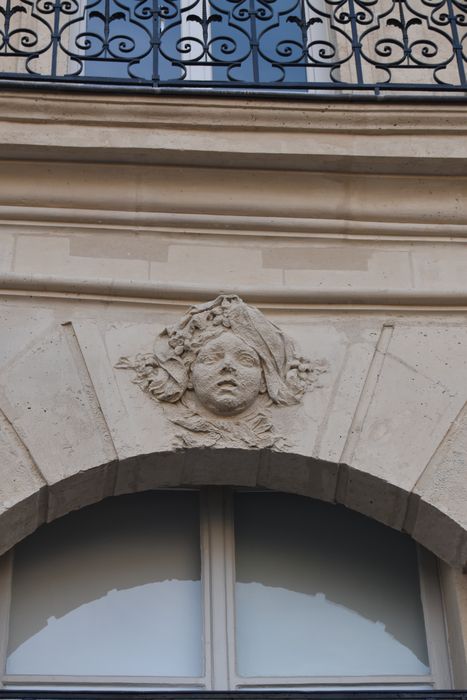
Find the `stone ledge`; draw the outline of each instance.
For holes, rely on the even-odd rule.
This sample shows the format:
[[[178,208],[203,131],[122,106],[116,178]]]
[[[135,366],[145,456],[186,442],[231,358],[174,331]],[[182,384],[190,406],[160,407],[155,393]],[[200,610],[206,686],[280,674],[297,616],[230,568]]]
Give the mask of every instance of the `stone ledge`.
[[[274,306],[316,305],[335,306],[347,308],[360,307],[378,307],[399,309],[404,307],[427,308],[431,310],[435,307],[459,310],[467,309],[467,291],[458,290],[406,289],[374,289],[350,287],[340,288],[310,288],[242,286],[225,285],[220,291],[219,285],[199,284],[176,284],[146,281],[138,281],[110,279],[96,279],[39,275],[26,275],[11,273],[0,273],[0,295],[19,292],[50,296],[61,295],[99,297],[117,300],[131,298],[137,300],[171,301],[180,303],[205,301],[215,297],[220,293],[237,294],[249,302]]]
[[[467,146],[464,106],[455,104],[385,104],[314,102],[235,98],[153,96],[68,93],[41,93],[25,90],[7,90],[0,95],[0,148],[3,159],[18,158],[105,162],[193,164],[200,166],[246,167],[309,170],[349,170],[353,172],[424,173],[443,175],[464,174],[466,170]]]
[[[354,218],[350,221],[333,218],[305,218],[289,216],[265,216],[176,212],[73,209],[62,207],[18,206],[6,204],[0,207],[0,222],[10,227],[30,232],[48,230],[85,232],[91,230],[99,233],[129,231],[136,229],[139,233],[188,234],[229,237],[238,236],[240,241],[248,236],[275,238],[283,241],[298,239],[305,241],[313,238],[332,241],[386,240],[442,242],[447,239],[451,242],[463,242],[467,237],[467,223],[435,222],[426,221],[422,223],[402,221],[360,220]]]
[[[310,220],[310,231],[319,232],[322,221],[323,232],[330,230],[344,236],[351,236],[363,229],[366,236],[373,226],[373,236],[384,236],[389,232],[411,237],[421,236],[422,227],[427,226],[427,235],[442,238],[453,235],[464,236],[467,225],[467,211],[463,199],[467,188],[466,166],[462,176],[436,177],[429,171],[424,176],[373,174],[366,173],[356,177],[352,170],[330,173],[272,169],[228,169],[228,159],[223,168],[163,166],[101,163],[26,161],[17,159],[3,164],[0,170],[0,218],[10,223],[16,221],[46,220],[50,211],[51,221],[78,224],[83,213],[83,224],[120,226],[137,232],[139,225],[170,226],[172,216],[176,226],[187,226],[187,230],[217,227],[227,233],[229,228],[254,234],[255,228],[286,232],[291,228],[306,231],[306,220]],[[308,157],[308,164],[317,168],[320,160]]]

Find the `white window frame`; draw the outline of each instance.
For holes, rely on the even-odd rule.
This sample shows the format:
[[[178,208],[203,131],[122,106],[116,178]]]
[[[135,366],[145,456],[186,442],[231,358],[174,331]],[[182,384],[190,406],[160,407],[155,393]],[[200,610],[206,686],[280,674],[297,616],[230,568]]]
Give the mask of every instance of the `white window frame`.
[[[200,490],[200,524],[201,572],[204,609],[204,675],[196,678],[129,676],[91,676],[7,675],[5,671],[8,641],[9,616],[14,554],[13,549],[0,559],[0,687],[15,689],[109,689],[220,690],[299,690],[418,689],[448,689],[452,686],[443,601],[438,572],[438,563],[434,556],[421,548],[417,547],[420,586],[431,674],[424,676],[360,676],[318,677],[314,676],[292,677],[242,677],[236,672],[235,653],[235,559],[233,490],[217,487],[208,487]]]

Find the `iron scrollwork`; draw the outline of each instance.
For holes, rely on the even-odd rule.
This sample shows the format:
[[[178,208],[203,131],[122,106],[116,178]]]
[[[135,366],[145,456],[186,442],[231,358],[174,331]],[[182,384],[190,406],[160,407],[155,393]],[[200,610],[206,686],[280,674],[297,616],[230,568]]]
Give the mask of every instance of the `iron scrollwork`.
[[[390,90],[461,91],[467,89],[467,0],[3,0],[0,9],[0,77],[5,80],[22,79],[162,87],[189,87],[286,90],[301,92],[332,90]]]

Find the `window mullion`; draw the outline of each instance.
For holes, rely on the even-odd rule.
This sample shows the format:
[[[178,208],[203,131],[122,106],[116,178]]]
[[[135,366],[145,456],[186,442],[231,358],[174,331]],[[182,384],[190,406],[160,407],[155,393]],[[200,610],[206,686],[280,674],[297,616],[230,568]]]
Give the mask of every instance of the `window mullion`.
[[[12,567],[13,563],[13,551],[11,550],[0,558],[0,687],[4,684],[2,683],[6,668],[6,662],[8,650],[9,624],[11,597]]]
[[[206,488],[203,493],[202,508],[204,527],[207,537],[203,541],[207,544],[208,556],[205,560],[207,564],[205,578],[205,601],[209,608],[209,613],[206,617],[206,670],[210,675],[210,687],[217,690],[227,690],[229,686],[229,663],[227,633],[227,614],[226,609],[227,599],[225,529],[226,525],[226,513],[224,505],[224,491],[219,488]]]
[[[224,502],[225,506],[225,537],[224,541],[225,547],[226,596],[226,619],[227,627],[226,632],[229,669],[229,689],[236,689],[238,685],[239,681],[236,668],[236,647],[235,624],[235,583],[236,579],[235,562],[236,562],[235,551],[234,492],[226,489]]]

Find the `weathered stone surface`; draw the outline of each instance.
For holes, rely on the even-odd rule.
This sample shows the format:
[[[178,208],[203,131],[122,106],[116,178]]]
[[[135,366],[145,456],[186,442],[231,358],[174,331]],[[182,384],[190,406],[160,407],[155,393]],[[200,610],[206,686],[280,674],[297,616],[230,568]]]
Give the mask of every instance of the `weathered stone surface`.
[[[47,508],[45,482],[23,444],[4,414],[0,410],[0,467],[1,471],[0,486],[0,553],[6,551],[14,544],[32,532],[45,520]]]
[[[457,566],[460,561],[467,565],[467,470],[466,466],[467,444],[467,404],[462,409],[431,459],[414,489],[412,507],[408,520],[407,527],[414,537],[447,562]]]
[[[257,482],[257,486],[274,490],[292,493],[327,501],[334,501],[336,489],[338,470],[338,464],[318,460],[298,454],[284,454],[272,452],[265,452],[261,459]]]
[[[386,326],[386,341],[378,346],[360,398],[362,418],[353,428],[341,460],[353,468],[349,473],[348,486],[341,484],[340,497],[345,504],[360,509],[359,503],[369,503],[370,499],[364,496],[368,476],[375,476],[384,495],[374,499],[375,517],[390,525],[401,527],[404,520],[408,497],[440,442],[467,398],[467,367],[465,351],[467,330],[461,327],[432,324]],[[354,496],[348,489],[353,486]]]
[[[340,466],[336,497],[337,501],[352,509],[377,520],[389,526],[400,530],[403,524],[408,505],[409,492],[396,483],[391,483],[374,475],[362,468],[358,469],[344,464]]]
[[[323,407],[321,414],[321,421],[318,428],[313,449],[313,456],[329,461],[340,462],[349,435],[358,403],[375,349],[380,331],[379,325],[373,326],[366,324],[355,338],[344,333],[339,346],[343,352],[340,363],[336,365],[331,364],[329,375],[329,381],[331,385],[327,405]],[[320,399],[324,392],[319,395]]]
[[[5,158],[24,156],[46,157],[53,148],[57,158],[77,161],[88,160],[123,163],[200,163],[210,166],[237,167],[242,163],[261,167],[308,169],[320,167],[324,170],[340,169],[352,172],[407,172],[451,175],[465,172],[466,148],[462,138],[465,133],[465,116],[462,105],[449,103],[404,105],[354,103],[260,100],[240,98],[196,97],[135,96],[131,101],[118,95],[93,95],[45,93],[38,99],[35,91],[21,93],[5,90],[1,96],[0,144]],[[25,130],[24,122],[32,124]]]
[[[101,328],[94,320],[74,320],[71,326],[81,353],[101,411],[112,440],[116,455],[120,460],[137,455],[143,454],[156,446],[148,444],[141,437],[139,428],[143,422],[141,411],[128,409],[117,383],[118,378],[114,370],[112,360],[109,356],[109,350],[105,343]],[[152,425],[152,432],[158,434],[155,429],[159,422],[158,416],[153,416]],[[138,337],[142,334],[139,327],[136,331]],[[133,387],[129,385],[130,393]]]
[[[183,485],[225,485],[255,487],[262,452],[260,450],[226,449],[207,449],[194,448],[185,451],[183,477]]]
[[[99,486],[94,477],[87,480],[83,475],[87,470],[115,461],[115,451],[72,328],[68,326],[45,334],[23,352],[4,370],[1,380],[3,387],[3,409],[26,445],[28,450],[51,489],[48,519],[52,519],[70,510],[94,501],[96,490],[103,489],[102,495],[110,495],[112,491]],[[69,500],[63,497],[62,482],[67,483],[67,479],[77,480],[80,484],[76,495]]]
[[[155,489],[177,487],[184,483],[184,473],[185,455],[183,451],[171,451],[139,456],[126,459],[119,463],[114,493],[117,495]]]

